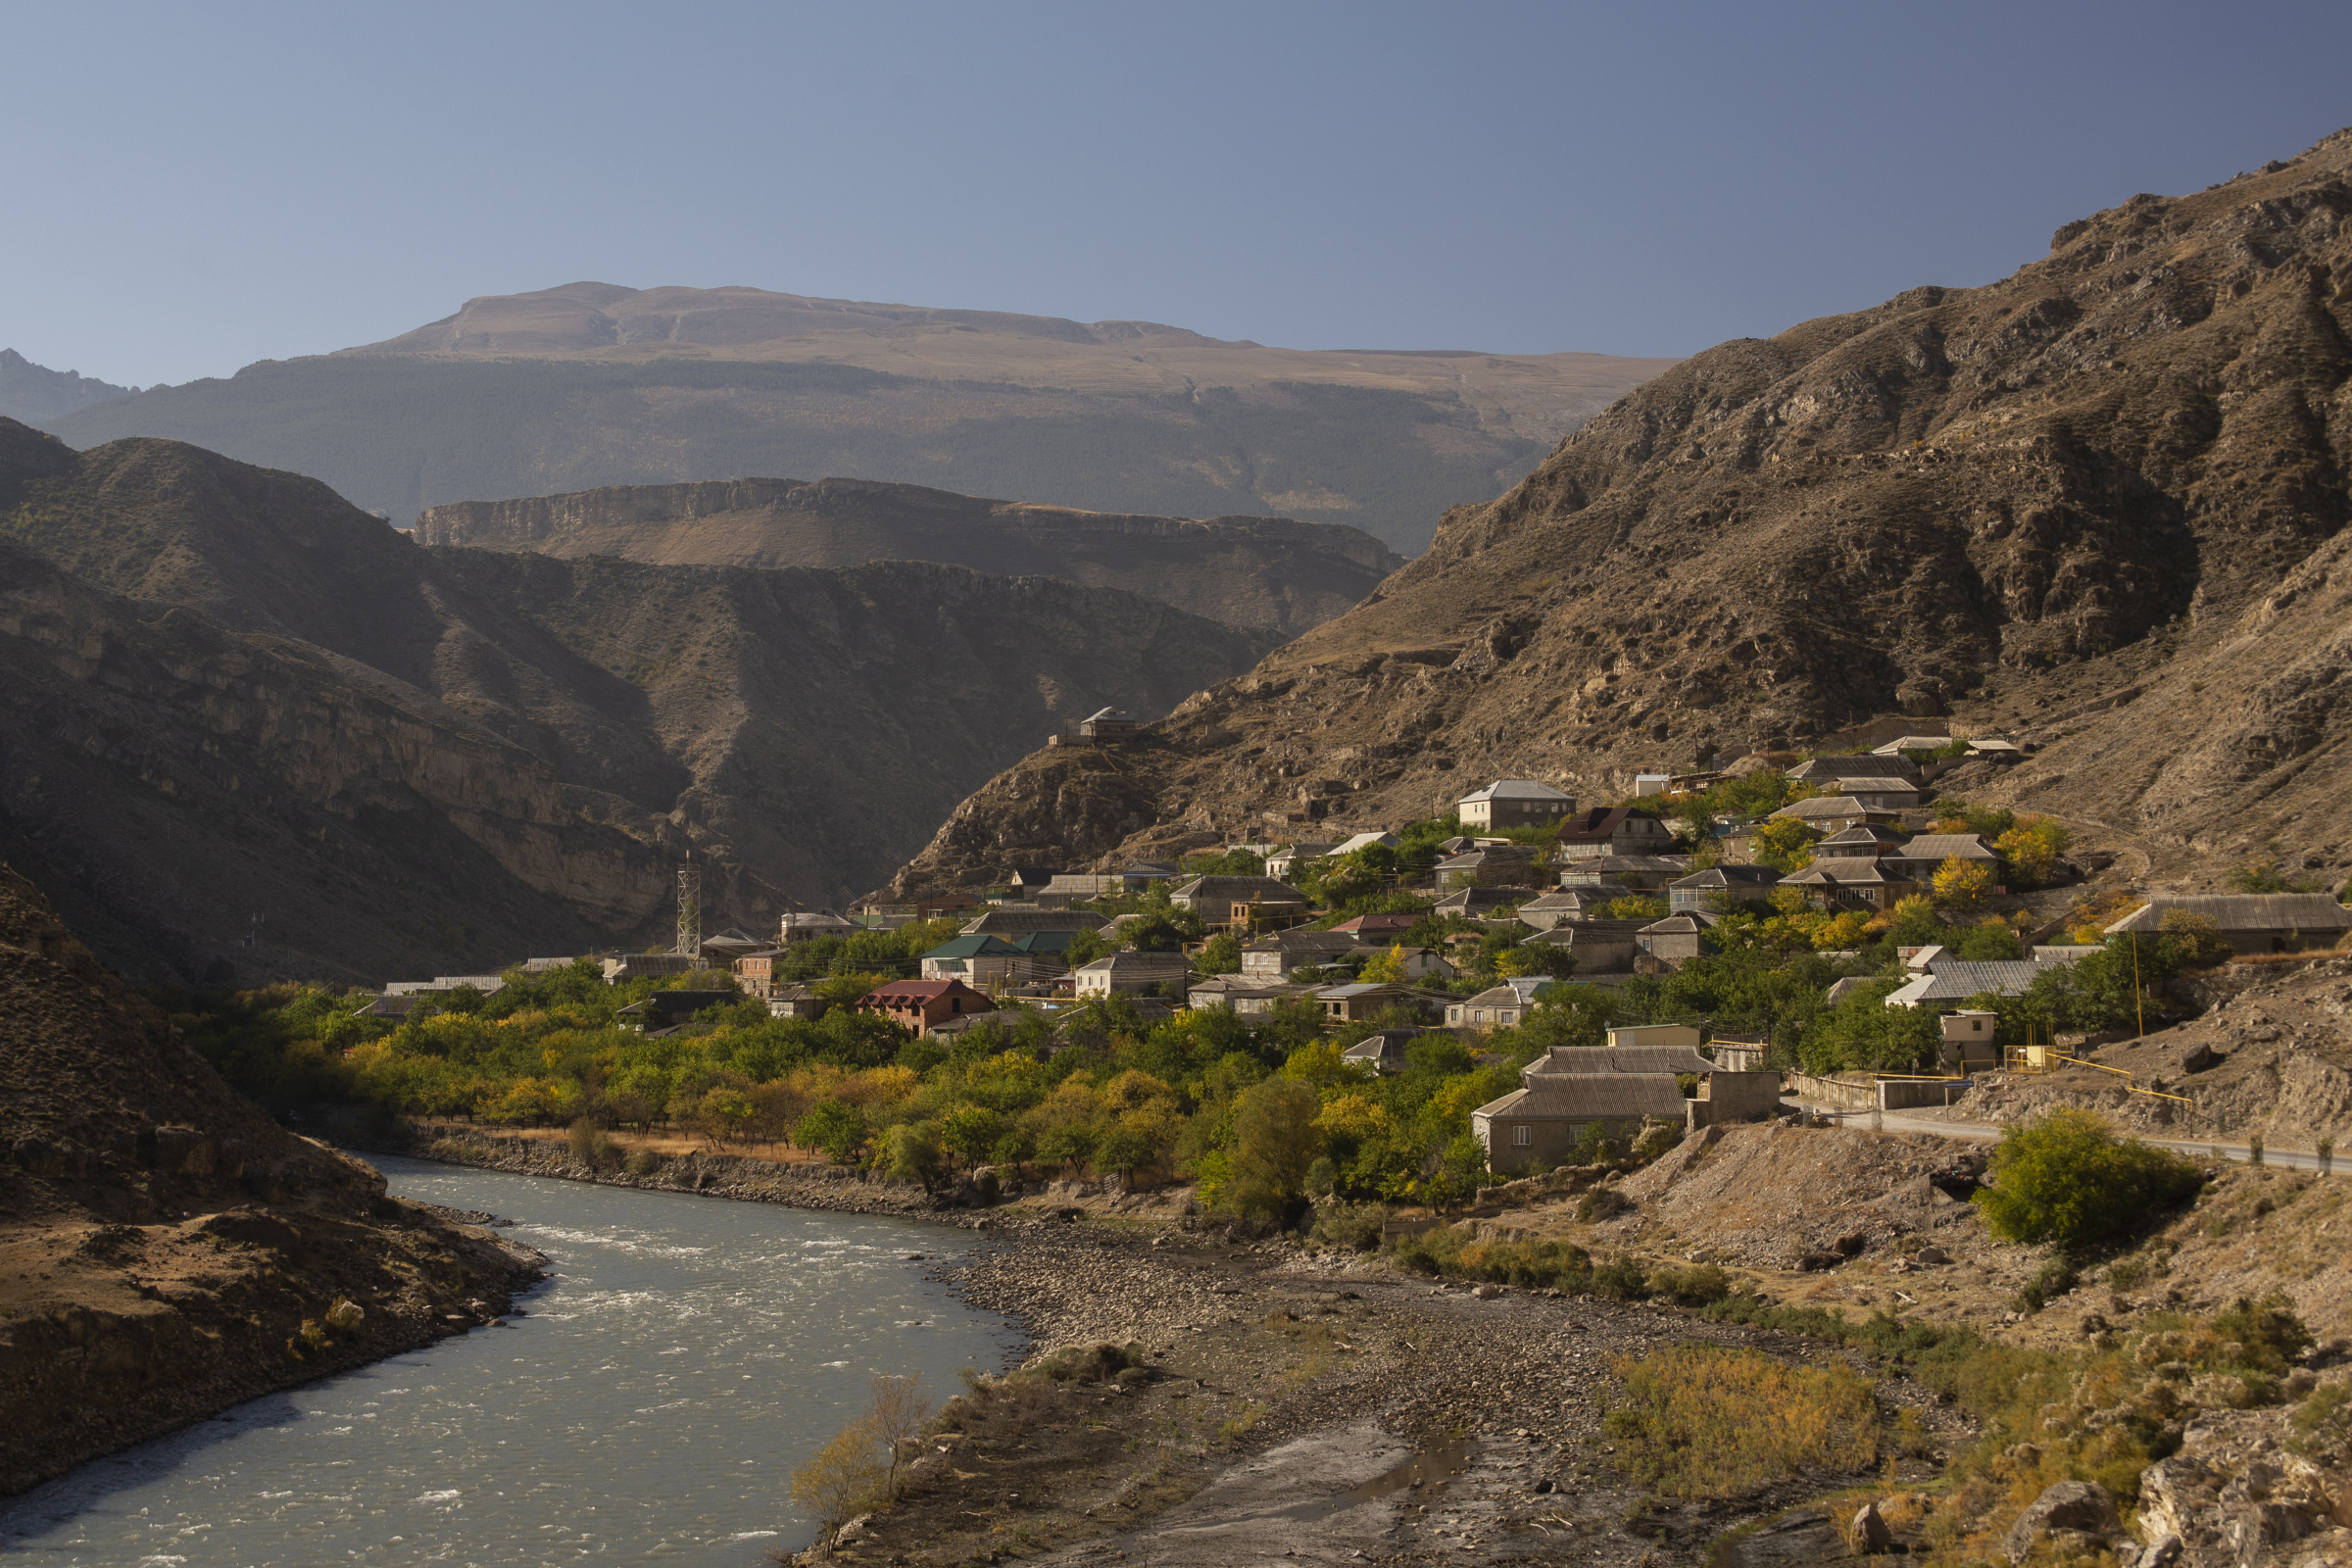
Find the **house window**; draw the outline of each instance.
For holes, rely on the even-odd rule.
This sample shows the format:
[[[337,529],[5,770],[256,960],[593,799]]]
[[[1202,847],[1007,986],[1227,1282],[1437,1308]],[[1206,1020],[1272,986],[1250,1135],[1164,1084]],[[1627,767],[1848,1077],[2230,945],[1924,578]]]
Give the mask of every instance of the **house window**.
[[[1528,1147],[1532,1141],[1532,1129],[1524,1125],[1513,1127],[1512,1136],[1512,1144],[1517,1147]]]

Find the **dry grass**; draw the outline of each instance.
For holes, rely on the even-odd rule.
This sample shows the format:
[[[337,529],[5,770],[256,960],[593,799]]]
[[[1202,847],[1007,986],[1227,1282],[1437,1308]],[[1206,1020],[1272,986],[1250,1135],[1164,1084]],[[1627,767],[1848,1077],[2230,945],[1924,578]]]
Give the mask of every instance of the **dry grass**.
[[[1852,1472],[1870,1469],[1878,1451],[1878,1414],[1869,1382],[1840,1361],[1795,1367],[1754,1349],[1685,1346],[1612,1363],[1623,1388],[1610,1399],[1604,1428],[1622,1449],[1618,1462],[1631,1478],[1661,1495],[1693,1497],[1740,1495],[1777,1480],[1813,1471]]]

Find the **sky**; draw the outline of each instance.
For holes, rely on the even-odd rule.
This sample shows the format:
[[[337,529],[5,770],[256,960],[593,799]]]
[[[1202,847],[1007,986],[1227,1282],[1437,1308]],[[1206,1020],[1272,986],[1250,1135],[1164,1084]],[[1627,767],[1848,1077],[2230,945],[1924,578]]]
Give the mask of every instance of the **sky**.
[[[122,384],[173,382],[388,337],[454,312],[465,299],[591,279],[633,286],[742,284],[812,295],[1104,319],[1140,318],[1280,346],[1677,355],[1874,303],[1917,283],[1983,284],[2044,253],[2054,227],[2143,191],[2191,192],[2352,125],[2352,6],[2338,4],[1521,4],[649,5],[132,5],[9,6],[9,70],[0,101],[0,347]]]

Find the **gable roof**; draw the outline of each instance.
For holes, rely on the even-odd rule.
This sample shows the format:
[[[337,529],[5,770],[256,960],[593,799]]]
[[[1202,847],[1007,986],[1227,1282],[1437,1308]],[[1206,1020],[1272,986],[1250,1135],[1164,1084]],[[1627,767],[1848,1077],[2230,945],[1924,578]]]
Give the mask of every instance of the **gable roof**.
[[[1574,947],[1578,942],[1631,942],[1642,928],[1649,923],[1646,919],[1595,918],[1571,918],[1520,941],[1522,946],[1542,945]]]
[[[1881,779],[1900,782],[1902,787],[1914,787],[1918,774],[1916,766],[1909,759],[1897,754],[1888,755],[1868,754],[1852,756],[1815,757],[1788,768],[1786,775],[1797,781],[1813,781],[1828,778]]]
[[[1273,877],[1218,874],[1194,877],[1171,890],[1170,899],[1228,901],[1256,900],[1267,903],[1306,903],[1305,896],[1297,889]]]
[[[1735,883],[1750,885],[1770,885],[1782,880],[1782,873],[1775,868],[1759,864],[1738,863],[1724,863],[1690,874],[1668,885],[1672,889],[1727,888]]]
[[[2221,931],[2295,931],[2312,934],[2352,930],[2352,911],[2325,893],[2280,893],[2277,894],[2159,896],[2104,928],[2107,935],[2135,931],[2158,932],[2164,913],[2175,909],[2212,919]]]
[[[957,936],[918,956],[923,959],[964,958],[1017,955],[1022,951],[1000,937],[987,934],[966,934]]]
[[[897,1000],[917,1001],[930,1000],[956,994],[972,996],[981,996],[958,979],[940,980],[899,980],[878,987],[861,998],[860,1003]]]
[[[1242,953],[1350,953],[1364,946],[1350,933],[1307,927],[1270,934],[1242,945]]]
[[[1563,841],[1589,841],[1613,838],[1618,827],[1631,817],[1641,814],[1629,807],[1593,808],[1563,820],[1557,835]]]
[[[1498,984],[1462,1001],[1459,1005],[1505,1006],[1529,1006],[1539,1000],[1540,991],[1553,983],[1551,976],[1509,977]]]
[[[1101,925],[1102,916],[1097,911],[998,907],[978,916],[960,928],[963,935],[1000,934],[1008,937],[1036,932],[1092,930]]]
[[[1534,780],[1518,779],[1497,779],[1460,798],[1457,805],[1466,805],[1474,802],[1503,800],[1567,801],[1573,798],[1552,787]]]
[[[1881,815],[1891,814],[1845,796],[1816,796],[1785,806],[1770,814],[1775,818],[1792,817],[1806,821],[1828,818],[1860,817],[1864,812],[1877,811]]]
[[[1696,935],[1704,929],[1697,918],[1687,913],[1669,916],[1641,927],[1640,934],[1645,935],[1666,934],[1682,934]]]
[[[1956,1001],[1986,993],[2005,996],[2021,995],[2039,975],[2058,965],[2039,963],[2030,960],[1937,960],[1933,971],[1909,982],[1887,997],[1888,1005],[1914,1004],[1923,1002]]]
[[[1395,834],[1382,830],[1356,833],[1336,846],[1331,853],[1335,856],[1345,856],[1357,850],[1375,846],[1397,847],[1401,841]]]
[[[1111,974],[1142,972],[1172,974],[1191,971],[1191,960],[1186,955],[1179,953],[1156,953],[1121,951],[1082,965],[1077,972]]]
[[[1474,885],[1457,889],[1435,904],[1432,909],[1438,912],[1468,912],[1474,909],[1515,907],[1536,897],[1535,889],[1523,887]]]
[[[1332,927],[1333,931],[1357,933],[1363,935],[1407,931],[1424,917],[1418,913],[1406,911],[1381,911],[1357,916]]]
[[[1996,852],[1984,845],[1978,834],[1922,834],[1889,852],[1889,857],[1909,860],[1933,860],[1939,863],[1948,858],[1994,860],[1998,858]]]
[[[1652,1116],[1676,1121],[1686,1117],[1685,1101],[1674,1075],[1659,1073],[1561,1073],[1539,1074],[1520,1089],[1472,1111],[1473,1116],[1530,1119],[1628,1119]]]
[[[1689,1046],[1583,1047],[1554,1048],[1522,1068],[1523,1077],[1562,1074],[1620,1073],[1707,1074],[1716,1070],[1716,1064]]]

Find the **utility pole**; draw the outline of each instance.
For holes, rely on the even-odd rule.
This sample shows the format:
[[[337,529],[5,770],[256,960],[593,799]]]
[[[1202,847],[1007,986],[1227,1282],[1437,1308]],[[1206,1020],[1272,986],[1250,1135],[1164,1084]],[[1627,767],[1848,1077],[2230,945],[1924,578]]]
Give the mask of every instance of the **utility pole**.
[[[700,871],[691,861],[691,848],[677,874],[677,899],[675,954],[699,958],[702,936],[700,902]]]
[[[2144,994],[2142,990],[2135,930],[2131,933],[2134,967],[2135,1008],[2138,1038],[2144,1039]]]

